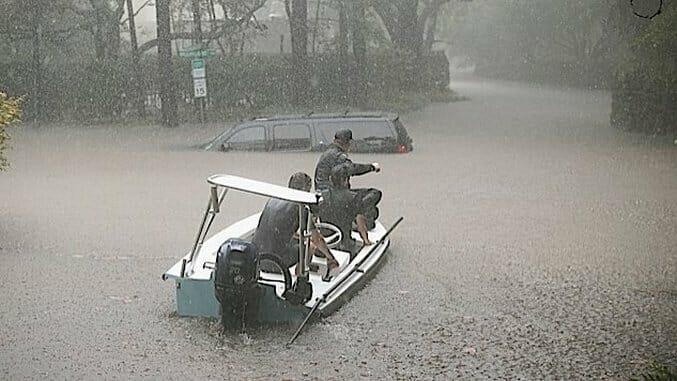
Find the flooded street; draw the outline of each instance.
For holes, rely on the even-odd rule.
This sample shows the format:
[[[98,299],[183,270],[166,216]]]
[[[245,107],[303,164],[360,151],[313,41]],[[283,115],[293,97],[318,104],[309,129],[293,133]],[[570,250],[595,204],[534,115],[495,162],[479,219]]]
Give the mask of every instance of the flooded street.
[[[353,186],[375,186],[383,189],[382,222],[389,225],[402,215],[406,219],[394,233],[387,261],[372,282],[334,315],[308,327],[289,350],[284,346],[296,327],[221,336],[218,321],[175,317],[174,286],[159,277],[191,248],[208,196],[205,178],[213,173],[230,173],[281,184],[296,170],[312,173],[319,154],[219,153],[188,149],[220,132],[221,127],[87,127],[57,126],[11,129],[13,150],[7,153],[13,167],[0,175],[0,256],[4,270],[0,279],[0,379],[273,379],[277,380],[344,379],[600,379],[625,380],[646,370],[653,361],[674,363],[677,358],[677,146],[659,139],[609,129],[610,96],[605,92],[551,89],[513,83],[469,79],[453,82],[451,87],[471,100],[433,106],[401,117],[414,141],[414,152],[401,155],[352,154],[354,162],[381,162],[384,171],[353,179]],[[220,227],[263,208],[264,199],[228,194]]]

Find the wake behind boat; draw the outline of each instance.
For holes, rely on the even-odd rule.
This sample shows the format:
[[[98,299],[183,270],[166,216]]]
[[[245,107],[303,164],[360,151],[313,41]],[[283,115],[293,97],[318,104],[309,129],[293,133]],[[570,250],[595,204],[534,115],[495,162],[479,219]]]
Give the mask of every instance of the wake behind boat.
[[[328,274],[326,259],[313,256],[311,260],[307,260],[309,249],[309,232],[314,218],[312,210],[323,202],[322,195],[231,175],[213,175],[207,179],[210,189],[209,200],[193,246],[188,254],[162,275],[164,280],[171,279],[175,280],[177,313],[181,316],[221,317],[224,327],[240,327],[244,324],[299,322],[316,311],[325,316],[337,309],[376,272],[385,255],[390,243],[388,235],[400,222],[402,217],[388,230],[377,220],[367,236],[375,244],[363,247],[351,258],[351,253],[336,249],[342,237],[340,229],[330,224],[319,222],[314,224],[324,232],[328,247],[339,265],[330,272],[334,275],[329,279],[323,275]],[[299,213],[299,268],[298,275],[293,267],[287,268],[277,256],[270,253],[259,253],[252,241],[261,213],[256,213],[233,224],[207,239],[210,228],[220,210],[228,189],[288,201],[300,206],[299,210],[306,209],[307,213]],[[359,233],[350,232],[354,239],[360,241]]]

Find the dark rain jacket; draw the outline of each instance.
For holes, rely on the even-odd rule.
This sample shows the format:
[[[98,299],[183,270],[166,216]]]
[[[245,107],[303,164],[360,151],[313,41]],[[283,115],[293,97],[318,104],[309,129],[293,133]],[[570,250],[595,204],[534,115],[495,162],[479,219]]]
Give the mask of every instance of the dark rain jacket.
[[[260,217],[258,225],[252,242],[257,246],[259,253],[272,253],[277,255],[282,259],[290,266],[296,263],[297,259],[298,250],[294,251],[290,245],[294,234],[299,229],[299,205],[285,200],[275,199],[269,199],[266,204]],[[302,220],[306,220],[308,216],[306,209],[304,207]]]
[[[270,252],[279,255],[283,254],[294,233],[299,226],[298,206],[292,202],[276,199],[270,199],[266,204],[262,213],[252,242],[256,244],[259,252]]]
[[[314,178],[315,189],[319,191],[331,188],[330,175],[333,169],[336,165],[345,164],[349,166],[348,176],[353,176],[362,175],[375,170],[375,167],[371,164],[364,164],[354,163],[350,160],[345,152],[336,144],[333,142],[321,156],[316,166]]]

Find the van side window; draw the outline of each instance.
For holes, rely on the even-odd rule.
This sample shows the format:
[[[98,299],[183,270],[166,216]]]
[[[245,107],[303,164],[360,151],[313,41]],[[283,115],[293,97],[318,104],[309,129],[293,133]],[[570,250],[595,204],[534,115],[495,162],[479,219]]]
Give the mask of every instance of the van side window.
[[[353,140],[359,140],[382,139],[395,138],[395,134],[389,123],[386,121],[380,120],[382,121],[359,121],[352,123],[355,127],[350,126],[353,130]]]
[[[226,140],[229,149],[240,150],[266,150],[265,128],[262,126],[252,126],[243,128],[235,132],[231,137]]]
[[[288,151],[309,150],[311,146],[311,131],[309,125],[301,123],[296,123],[292,124],[278,124],[273,127],[273,150]]]

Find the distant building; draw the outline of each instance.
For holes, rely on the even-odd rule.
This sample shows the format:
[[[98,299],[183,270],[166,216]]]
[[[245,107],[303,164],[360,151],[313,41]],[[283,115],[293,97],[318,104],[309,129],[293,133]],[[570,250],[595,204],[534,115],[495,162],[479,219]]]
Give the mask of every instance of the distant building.
[[[243,49],[245,53],[249,52],[268,53],[291,52],[290,28],[283,0],[272,0],[255,13],[256,20],[265,26],[264,30],[260,31],[252,29],[246,32],[244,44],[242,44],[242,35],[235,35],[232,46],[222,39],[222,46],[228,51]],[[308,46],[309,52],[325,50],[327,43],[336,33],[335,11],[325,6],[320,9],[320,13],[316,13],[315,2],[311,2],[308,10],[309,22],[309,37]],[[140,45],[156,38],[156,11],[155,6],[145,0],[133,0],[134,6],[143,8],[135,8],[138,12],[135,18],[137,38]],[[193,31],[193,19],[189,9],[185,9],[180,17],[174,16],[172,20],[172,32],[183,32]],[[185,49],[194,44],[192,40],[176,40],[171,44],[175,50]],[[205,33],[211,29],[210,24],[213,22],[203,15],[202,22],[202,28]],[[218,7],[215,9],[217,21],[223,19],[223,14]],[[318,14],[321,23],[315,28],[314,17]],[[214,42],[211,47],[220,50]],[[123,38],[128,39],[128,34],[124,33]],[[123,20],[127,17],[125,13]]]

